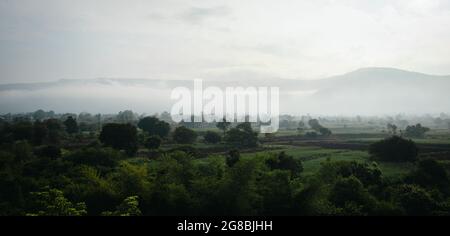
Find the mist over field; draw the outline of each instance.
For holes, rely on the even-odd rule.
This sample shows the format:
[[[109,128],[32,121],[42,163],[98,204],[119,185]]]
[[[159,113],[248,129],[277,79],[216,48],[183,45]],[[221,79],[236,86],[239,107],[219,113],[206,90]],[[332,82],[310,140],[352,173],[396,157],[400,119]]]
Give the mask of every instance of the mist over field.
[[[301,80],[269,78],[265,79],[235,79],[231,76],[225,80],[204,79],[203,87],[216,86],[225,90],[226,87],[250,87],[271,86],[280,87],[280,111],[285,114],[299,115],[304,114],[335,115],[389,115],[402,113],[411,115],[436,114],[443,112],[450,112],[450,96],[448,92],[450,88],[450,76],[436,76],[390,68],[364,68],[346,74],[314,80]],[[150,114],[170,111],[171,107],[177,100],[170,100],[171,89],[181,86],[189,88],[193,91],[193,80],[135,79],[118,79],[102,78],[100,79],[70,80],[61,80],[44,83],[32,83],[6,84],[0,85],[0,112],[5,113],[17,113],[33,111],[38,109],[51,110],[58,112],[116,113],[120,111],[130,109],[136,112]]]

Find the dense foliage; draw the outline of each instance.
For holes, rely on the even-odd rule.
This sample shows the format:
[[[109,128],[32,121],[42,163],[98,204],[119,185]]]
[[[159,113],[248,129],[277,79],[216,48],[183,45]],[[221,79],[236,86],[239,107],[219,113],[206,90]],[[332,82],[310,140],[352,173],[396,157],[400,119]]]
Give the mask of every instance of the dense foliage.
[[[180,125],[165,139],[136,128],[136,123],[110,123],[103,125],[97,134],[69,133],[64,124],[64,120],[22,121],[0,125],[0,215],[61,216],[71,215],[75,216],[92,215],[115,216],[164,215],[450,215],[450,179],[443,163],[435,159],[419,157],[417,147],[413,141],[395,136],[376,142],[370,146],[370,153],[376,162],[366,161],[338,161],[330,159],[321,163],[317,171],[306,173],[305,157],[300,158],[288,151],[274,149],[251,157],[245,152],[260,148],[258,134],[249,123],[241,123],[226,130],[224,143],[218,144],[210,140],[206,143],[195,143],[197,132]],[[411,170],[404,176],[387,177],[380,169],[379,163],[411,161]],[[196,145],[205,145],[211,148],[222,148],[216,154],[200,152]],[[124,113],[122,119],[129,119],[133,113]],[[221,135],[209,133],[216,138]],[[176,143],[187,143],[190,145],[180,145]],[[142,154],[142,149],[150,152]]]

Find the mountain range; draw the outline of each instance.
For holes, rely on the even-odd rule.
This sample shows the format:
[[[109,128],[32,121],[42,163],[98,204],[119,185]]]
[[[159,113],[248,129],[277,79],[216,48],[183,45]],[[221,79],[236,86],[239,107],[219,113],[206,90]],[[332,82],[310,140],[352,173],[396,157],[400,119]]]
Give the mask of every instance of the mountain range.
[[[249,79],[204,80],[204,87],[211,86],[224,87],[275,86],[280,87],[280,108],[283,113],[298,114],[305,113],[331,115],[371,115],[404,113],[411,114],[450,112],[450,76],[438,76],[390,68],[364,68],[344,74],[316,80],[300,80],[272,78],[268,79]],[[12,113],[33,111],[38,109],[51,110],[58,112],[89,112],[114,113],[121,110],[130,109],[142,113],[153,113],[168,110],[175,101],[170,99],[170,93],[173,88],[181,86],[193,88],[193,80],[132,79],[118,78],[100,78],[92,79],[69,80],[65,79],[52,82],[0,84],[0,113]]]

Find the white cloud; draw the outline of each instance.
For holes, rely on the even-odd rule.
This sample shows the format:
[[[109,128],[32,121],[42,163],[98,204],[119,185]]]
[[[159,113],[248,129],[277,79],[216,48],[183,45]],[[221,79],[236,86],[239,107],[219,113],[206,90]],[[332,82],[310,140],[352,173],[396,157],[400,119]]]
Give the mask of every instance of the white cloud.
[[[207,1],[177,0],[153,1],[138,0],[124,1],[117,0],[75,1],[47,0],[38,1],[26,0],[0,1],[0,82],[47,80],[63,78],[118,77],[175,78],[192,78],[200,76],[222,77],[227,74],[236,74],[240,69],[249,75],[253,74],[291,78],[312,78],[341,73],[361,67],[372,66],[388,66],[438,74],[450,74],[450,48],[447,44],[450,40],[450,2],[435,0],[416,0],[372,1],[350,0],[337,1],[327,0],[308,1],[230,0]]]

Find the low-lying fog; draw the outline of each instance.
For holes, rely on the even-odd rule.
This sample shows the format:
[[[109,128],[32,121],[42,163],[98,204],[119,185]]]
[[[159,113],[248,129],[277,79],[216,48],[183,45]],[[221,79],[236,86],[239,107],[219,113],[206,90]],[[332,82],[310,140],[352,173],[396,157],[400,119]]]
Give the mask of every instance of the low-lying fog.
[[[385,68],[365,68],[343,75],[317,80],[287,80],[279,79],[257,80],[229,80],[209,82],[204,82],[204,88],[214,85],[223,88],[228,86],[235,87],[243,87],[276,86],[280,88],[280,113],[297,115],[306,113],[328,115],[377,115],[402,113],[407,114],[435,114],[443,112],[450,112],[450,76],[434,76],[417,73]],[[16,84],[0,85],[0,114],[15,113],[34,111],[38,109],[51,110],[62,113],[67,112],[114,113],[123,110],[133,110],[134,112],[150,114],[165,111],[170,111],[171,106],[177,101],[169,99],[172,89],[179,86],[193,88],[193,81],[187,80],[177,80],[113,79],[92,79],[90,80],[62,80],[48,83]]]

